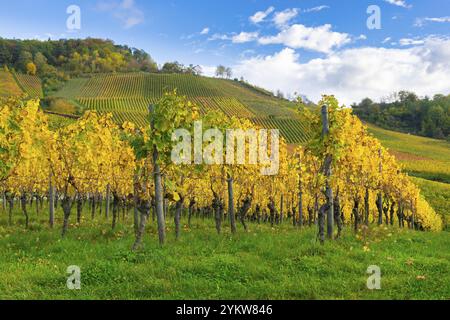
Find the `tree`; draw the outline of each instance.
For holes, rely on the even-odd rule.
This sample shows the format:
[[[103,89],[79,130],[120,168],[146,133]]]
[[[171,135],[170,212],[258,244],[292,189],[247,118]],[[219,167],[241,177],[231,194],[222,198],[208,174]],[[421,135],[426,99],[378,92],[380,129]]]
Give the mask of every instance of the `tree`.
[[[222,78],[224,77],[226,73],[226,68],[222,65],[218,65],[220,66],[217,66],[215,73],[217,77],[222,77]]]
[[[371,100],[367,98],[358,104],[353,106],[355,114],[363,120],[377,125],[387,129],[415,134],[442,139],[448,139],[450,132],[450,98],[443,95],[437,95],[430,99],[426,97],[419,99],[416,94],[410,92],[402,91],[394,96],[391,102],[375,103]]]
[[[168,62],[164,64],[161,70],[161,72],[166,73],[183,73],[185,68],[184,67],[182,64],[176,61],[174,62]]]
[[[28,62],[26,66],[27,74],[32,75],[36,75],[37,69],[36,65],[32,62]]]
[[[29,63],[33,61],[33,57],[31,53],[29,51],[23,50],[19,52],[19,55],[16,61],[16,69],[19,70],[20,70],[25,73],[28,72],[27,66],[28,64]]]
[[[43,73],[47,72],[49,67],[48,64],[47,59],[41,52],[37,52],[34,56],[34,62],[39,73]]]
[[[284,95],[282,91],[281,90],[277,90],[276,95],[276,97],[280,99],[284,99]]]
[[[231,78],[233,74],[233,72],[231,68],[227,67],[225,70],[225,74],[227,78],[227,79],[231,79]]]

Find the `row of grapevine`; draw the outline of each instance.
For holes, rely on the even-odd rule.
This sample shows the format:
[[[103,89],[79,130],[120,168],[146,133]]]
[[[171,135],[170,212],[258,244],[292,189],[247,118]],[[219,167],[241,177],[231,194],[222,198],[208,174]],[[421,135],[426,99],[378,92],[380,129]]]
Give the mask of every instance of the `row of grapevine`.
[[[290,144],[300,144],[306,142],[310,137],[310,129],[301,121],[297,118],[279,118],[257,117],[236,99],[219,97],[197,97],[191,100],[198,105],[200,109],[200,113],[204,115],[211,111],[220,111],[229,117],[246,118],[251,119],[253,123],[263,128],[272,129],[280,129],[281,134]],[[141,126],[146,124],[146,117],[148,110],[148,106],[157,102],[157,98],[136,98],[81,98],[77,100],[80,104],[85,106],[89,109],[95,110],[101,113],[112,113],[116,122],[120,123],[124,121],[129,121]]]
[[[202,96],[211,97],[224,95],[216,88],[214,88],[208,80],[204,78],[190,75],[162,74],[128,73],[130,74],[111,74],[94,76],[85,82],[82,87],[75,89],[78,90],[77,97],[82,98],[93,97],[102,98],[116,98],[139,97],[150,97],[161,98],[164,92],[170,91],[176,88],[180,94],[188,96]]]
[[[279,129],[282,136],[286,139],[288,143],[293,144],[303,144],[311,139],[311,130],[305,122],[298,119],[278,118],[252,118],[251,121],[257,125],[263,128],[272,129]]]
[[[256,116],[250,111],[235,98],[215,97],[195,97],[190,100],[196,103],[200,107],[200,111],[203,115],[211,111],[219,111],[223,113],[229,117],[248,118]]]
[[[234,116],[240,118],[250,118],[256,115],[254,115],[254,114],[243,105],[236,99],[234,98],[222,98],[218,97],[213,99],[219,106],[222,112],[231,117]]]
[[[131,97],[129,98],[80,98],[77,100],[80,104],[85,106],[90,109],[96,110],[100,112],[126,113],[131,112],[139,112],[137,111],[147,112],[149,104],[156,103],[158,99],[154,98]],[[218,97],[196,97],[191,100],[199,105],[202,113],[206,114],[207,112],[215,110],[220,111],[230,117],[234,116],[242,118],[250,118],[256,116],[242,105],[237,99]]]
[[[212,98],[216,100],[220,98],[234,99],[234,101],[224,103],[217,101],[225,108],[219,108],[230,115],[242,113],[247,117],[258,116],[264,117],[271,116],[291,117],[295,115],[295,111],[289,108],[290,102],[270,97],[253,91],[237,82],[189,75],[169,74],[129,73],[125,74],[111,74],[97,75],[90,78],[83,78],[70,80],[63,89],[57,92],[55,96],[71,99],[78,98],[133,98],[144,97],[161,98],[165,92],[170,91],[176,88],[179,95],[184,95],[192,99],[199,97]],[[238,106],[239,110],[227,110],[227,104],[232,108],[234,104],[241,104],[244,108]]]
[[[285,107],[281,107],[279,102],[271,102],[244,98],[240,100],[244,104],[258,117],[264,118],[269,117],[285,117],[294,118],[297,116],[296,111],[290,108]]]
[[[91,110],[95,110],[101,113],[112,113],[116,123],[122,123],[126,121],[129,121],[139,126],[144,126],[148,123],[146,119],[149,105],[157,102],[157,100],[153,98],[135,98],[121,99],[119,98],[113,99],[82,98],[77,101]]]
[[[42,86],[41,80],[36,76],[15,73],[14,75],[19,85],[25,93],[34,98],[41,98],[43,97]]]

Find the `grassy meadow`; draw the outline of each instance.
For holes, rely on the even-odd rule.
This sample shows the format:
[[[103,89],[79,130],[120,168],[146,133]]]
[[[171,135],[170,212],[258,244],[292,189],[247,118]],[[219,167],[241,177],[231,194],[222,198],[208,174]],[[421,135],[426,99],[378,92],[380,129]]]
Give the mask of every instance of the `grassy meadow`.
[[[149,224],[143,249],[134,253],[130,250],[134,238],[131,220],[122,221],[113,233],[109,224],[101,218],[91,222],[89,213],[80,226],[72,224],[68,236],[61,240],[59,227],[62,213],[58,211],[57,229],[52,230],[47,227],[45,214],[33,215],[30,230],[24,230],[22,217],[19,212],[15,213],[13,226],[7,226],[6,213],[0,214],[0,299],[450,299],[450,238],[448,232],[428,233],[400,230],[394,227],[372,227],[356,235],[348,227],[342,239],[321,245],[316,240],[316,228],[299,230],[288,224],[272,228],[268,225],[251,224],[248,234],[240,227],[237,235],[232,236],[226,224],[223,235],[216,235],[213,220],[194,219],[191,228],[184,226],[180,240],[176,241],[172,229],[168,227],[169,240],[165,247],[159,247],[155,222]],[[372,265],[380,266],[382,273],[382,290],[367,290],[367,268]],[[81,290],[68,290],[66,268],[74,264],[81,268]]]

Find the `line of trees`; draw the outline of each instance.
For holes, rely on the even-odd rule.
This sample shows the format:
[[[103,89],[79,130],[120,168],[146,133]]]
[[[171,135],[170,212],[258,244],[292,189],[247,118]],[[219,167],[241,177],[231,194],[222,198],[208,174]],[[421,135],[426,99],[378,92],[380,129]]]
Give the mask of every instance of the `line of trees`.
[[[187,74],[198,75],[202,75],[203,72],[201,66],[197,65],[190,64],[189,66],[186,66],[176,61],[172,62],[166,62],[162,67],[159,72],[166,73]]]
[[[42,41],[36,40],[9,40],[0,38],[0,63],[23,73],[27,73],[27,64],[31,62],[36,65],[38,73],[45,74],[54,71],[54,68],[69,74],[77,74],[101,72],[138,71],[146,71],[150,72],[158,70],[156,63],[149,54],[142,50],[125,46],[117,45],[112,41],[108,40],[88,38],[86,39],[67,39]]]
[[[233,74],[232,69],[228,67],[222,66],[224,65],[220,65],[216,67],[215,75],[218,77],[224,78],[231,79],[231,78]]]
[[[367,98],[352,106],[355,114],[361,119],[387,129],[399,131],[433,138],[450,140],[450,95],[446,96],[441,94],[435,95],[432,99],[428,97],[420,98],[413,92],[402,91],[393,95],[390,99],[393,102],[387,102],[375,103],[371,99]]]

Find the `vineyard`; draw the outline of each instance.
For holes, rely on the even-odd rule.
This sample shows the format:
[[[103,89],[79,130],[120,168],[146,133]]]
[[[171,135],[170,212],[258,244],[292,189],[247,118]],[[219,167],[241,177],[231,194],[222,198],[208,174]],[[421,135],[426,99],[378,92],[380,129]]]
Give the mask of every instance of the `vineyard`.
[[[87,109],[95,110],[101,113],[111,112],[115,121],[120,124],[127,120],[141,127],[146,123],[146,115],[149,104],[158,101],[165,92],[177,89],[178,94],[186,96],[199,106],[202,116],[212,111],[218,111],[229,117],[236,117],[250,119],[256,124],[264,126],[271,129],[275,128],[280,129],[284,138],[291,144],[305,143],[311,137],[303,118],[296,113],[291,102],[274,98],[261,91],[235,81],[202,77],[190,75],[132,73],[128,74],[107,74],[69,80],[63,88],[54,94],[55,97],[63,98],[76,101]],[[284,128],[285,123],[288,127]]]
[[[0,97],[9,97],[14,96],[18,97],[23,95],[27,95],[33,98],[43,98],[42,85],[40,79],[36,76],[27,75],[23,74],[12,73],[8,71],[2,70],[0,72],[0,81],[1,85],[0,90]]]
[[[308,307],[318,315],[326,310],[315,304],[331,304],[327,311],[336,315],[365,315],[339,305],[346,301],[392,301],[399,304],[398,312],[408,317],[401,309],[401,301],[450,301],[450,28],[450,0],[306,1],[285,0],[271,1],[155,1],[131,0],[51,1],[6,1],[0,14],[0,302],[11,302],[11,315],[17,314],[14,301],[81,301],[131,302],[121,310],[130,315],[137,312],[133,300],[144,307],[145,317],[184,319],[270,319],[306,316]],[[419,307],[405,305],[405,310],[418,315]],[[43,314],[62,315],[50,306]],[[419,308],[430,317],[432,309]]]
[[[15,74],[13,74],[19,86],[21,87],[22,91],[29,95],[30,97],[37,98],[41,98],[43,97],[42,86],[40,79],[36,76],[21,74],[13,73]]]
[[[252,279],[257,274],[269,275],[262,260],[249,255],[240,262],[234,260],[223,246],[224,240],[238,252],[251,247],[257,250],[272,248],[264,253],[272,257],[268,263],[286,277],[300,277],[304,271],[326,270],[327,262],[319,263],[316,256],[342,255],[342,261],[336,258],[335,262],[348,265],[348,261],[357,261],[348,274],[357,274],[362,265],[375,261],[373,251],[389,255],[396,250],[413,255],[413,249],[390,247],[393,239],[400,243],[435,237],[435,250],[445,250],[448,238],[439,235],[448,219],[437,214],[415,183],[423,184],[428,197],[438,185],[427,185],[404,174],[395,159],[348,109],[340,107],[334,97],[323,97],[322,108],[308,111],[309,127],[311,138],[292,152],[287,152],[287,144],[281,139],[277,174],[271,175],[262,174],[269,163],[196,165],[176,164],[170,159],[175,144],[171,136],[178,127],[192,132],[195,121],[202,120],[205,136],[208,128],[245,130],[282,125],[291,135],[289,119],[274,119],[261,123],[257,116],[250,119],[229,117],[219,112],[221,99],[212,113],[174,93],[167,93],[160,100],[144,99],[105,99],[85,98],[84,103],[93,105],[99,112],[87,112],[78,120],[72,119],[53,127],[48,127],[49,119],[39,108],[39,101],[10,99],[1,105],[0,136],[2,152],[0,156],[0,191],[2,195],[2,214],[0,218],[0,243],[13,241],[13,246],[22,246],[39,232],[44,238],[33,241],[52,257],[41,259],[36,257],[37,264],[30,275],[52,261],[56,270],[75,259],[88,270],[85,276],[87,287],[110,284],[109,279],[99,282],[92,278],[120,265],[127,269],[127,275],[120,269],[114,269],[128,284],[141,278],[141,271],[130,269],[130,263],[139,268],[148,262],[165,272],[154,270],[153,277],[174,286],[192,285],[191,280],[180,281],[167,280],[168,272],[177,278],[190,273],[196,274],[229,267],[236,271],[243,266],[254,268],[247,276]],[[318,297],[347,296],[337,285],[334,294],[328,291],[321,280],[314,278],[308,285],[321,287],[320,292],[308,287],[303,294],[295,289],[283,292],[264,284],[268,292],[252,286],[242,297],[303,297],[317,292]],[[110,112],[124,107],[125,100],[141,105],[137,112],[151,120],[144,130],[129,122],[118,125]],[[415,269],[416,275],[387,278],[397,290],[393,298],[416,292],[413,287],[405,287],[402,283],[427,272],[427,276],[438,279],[435,267],[443,265],[440,261]],[[74,248],[87,241],[85,257],[95,257],[95,261],[78,256],[80,251],[58,262],[58,247],[69,246]],[[173,287],[165,292],[137,292],[129,297],[166,297],[173,293]],[[291,267],[299,252],[314,264]],[[215,297],[230,297],[233,290],[224,283]],[[97,294],[89,291],[82,294],[113,298],[103,286]],[[212,287],[196,286],[206,298],[211,296]],[[440,212],[448,202],[430,198]],[[15,270],[0,253],[0,265],[9,270]],[[207,151],[212,149],[205,139],[203,158],[208,159]],[[14,290],[5,284],[1,291],[14,296]],[[8,232],[24,228],[20,239]],[[294,260],[281,260],[279,265],[274,263],[278,254]],[[443,298],[447,291],[444,287],[434,293]],[[198,257],[206,253],[214,258],[214,262]],[[156,105],[149,113],[144,110],[149,102]],[[0,276],[7,284],[10,280],[9,272]],[[401,265],[387,265],[391,270],[401,270]],[[151,284],[144,282],[133,286],[149,288]],[[201,247],[206,248],[194,254],[190,251]],[[34,256],[31,252],[19,251],[30,257]],[[35,261],[22,257],[25,264]],[[291,139],[301,139],[305,137],[292,135]],[[66,296],[55,288],[54,294]],[[210,156],[217,156],[217,149],[213,150]],[[193,263],[192,257],[196,257],[200,264]],[[348,254],[356,259],[344,260]],[[171,256],[183,257],[176,262]],[[89,241],[95,241],[95,252]],[[8,245],[7,252],[15,249]],[[180,297],[193,297],[181,293]],[[53,288],[50,283],[43,287]]]
[[[251,121],[256,125],[263,128],[274,129],[279,129],[283,137],[290,143],[301,144],[306,142],[312,137],[308,134],[310,131],[309,125],[305,122],[301,122],[297,120],[293,119],[283,118],[252,118]]]

